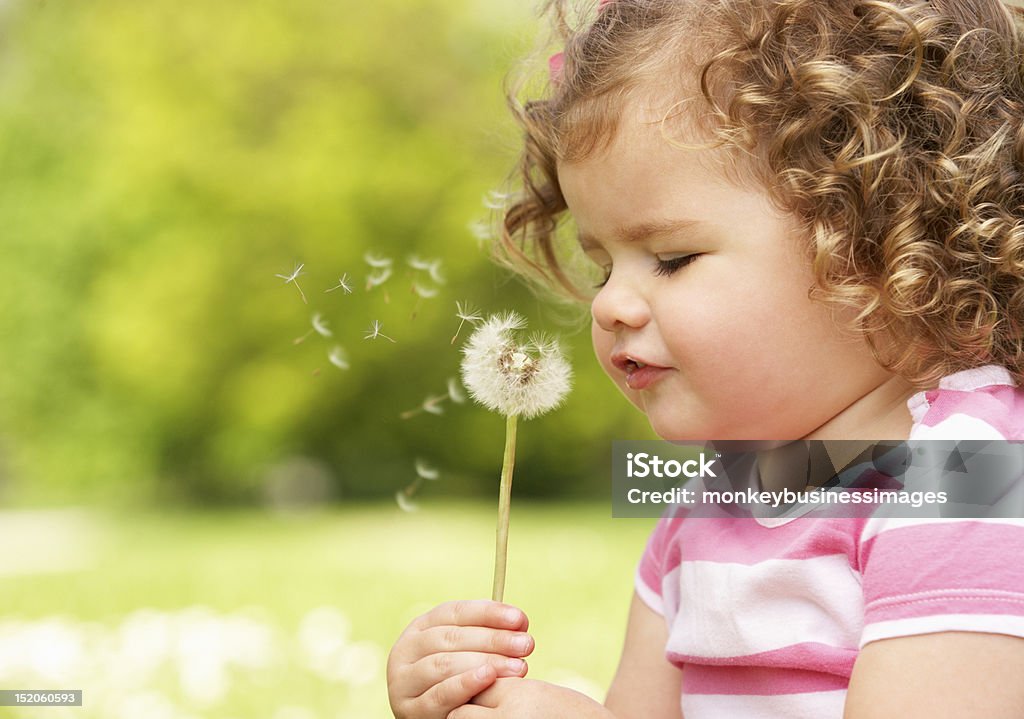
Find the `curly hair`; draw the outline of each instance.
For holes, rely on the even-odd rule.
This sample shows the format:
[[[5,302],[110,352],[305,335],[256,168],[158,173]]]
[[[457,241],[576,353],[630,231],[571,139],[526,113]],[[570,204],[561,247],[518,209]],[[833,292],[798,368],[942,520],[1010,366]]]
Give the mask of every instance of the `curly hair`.
[[[706,146],[724,148],[737,158],[735,179],[756,181],[778,208],[793,215],[806,236],[815,279],[808,296],[834,308],[855,310],[854,330],[866,339],[878,363],[917,386],[930,387],[946,374],[992,362],[1006,366],[1020,385],[1024,376],[1024,10],[990,0],[613,0],[585,22],[569,23],[569,0],[547,0],[543,7],[564,47],[564,66],[557,82],[549,82],[536,99],[518,100],[529,74],[511,75],[506,97],[526,137],[495,245],[497,258],[548,288],[582,301],[588,297],[565,269],[565,247],[556,238],[567,207],[558,182],[557,162],[577,162],[606,147],[614,138],[623,104],[645,92],[669,93],[691,87],[702,112],[682,112],[711,139]]]

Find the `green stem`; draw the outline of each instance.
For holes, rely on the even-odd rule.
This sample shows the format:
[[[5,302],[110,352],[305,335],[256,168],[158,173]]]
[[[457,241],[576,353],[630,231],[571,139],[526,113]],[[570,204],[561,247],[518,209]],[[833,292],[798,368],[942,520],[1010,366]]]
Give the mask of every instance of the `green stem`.
[[[494,578],[492,594],[492,601],[503,601],[507,556],[508,531],[509,527],[511,488],[515,454],[517,419],[517,415],[508,415],[506,419],[506,438],[500,485],[498,521],[496,537],[496,544]]]

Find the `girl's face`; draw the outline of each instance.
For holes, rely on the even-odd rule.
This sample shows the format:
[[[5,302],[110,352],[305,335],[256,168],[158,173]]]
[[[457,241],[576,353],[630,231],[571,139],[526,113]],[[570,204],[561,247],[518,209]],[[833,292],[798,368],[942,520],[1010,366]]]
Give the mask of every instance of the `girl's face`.
[[[865,341],[838,329],[825,307],[806,296],[813,283],[810,260],[801,247],[793,219],[774,210],[765,193],[730,185],[710,164],[720,151],[679,149],[661,136],[657,120],[662,115],[631,104],[623,114],[617,136],[610,148],[578,163],[558,165],[559,182],[586,253],[609,277],[592,302],[592,338],[598,361],[631,402],[644,411],[657,435],[671,440],[839,438],[906,438],[912,422],[904,402],[914,389],[877,365]]]

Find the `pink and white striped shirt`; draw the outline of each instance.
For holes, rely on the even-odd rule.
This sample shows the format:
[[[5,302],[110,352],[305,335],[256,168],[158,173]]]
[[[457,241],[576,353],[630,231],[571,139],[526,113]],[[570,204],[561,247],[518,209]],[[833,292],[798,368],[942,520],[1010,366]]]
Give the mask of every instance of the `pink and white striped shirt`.
[[[685,719],[825,719],[842,717],[849,678],[859,650],[873,640],[953,630],[1024,635],[1024,519],[931,519],[778,517],[699,517],[686,522],[685,510],[659,519],[636,570],[636,589],[640,598],[667,621],[669,636],[665,649],[667,659],[682,670],[682,709]],[[1024,388],[1017,388],[1005,367],[990,365],[943,377],[937,389],[915,394],[907,403],[914,421],[910,439],[1024,439]]]

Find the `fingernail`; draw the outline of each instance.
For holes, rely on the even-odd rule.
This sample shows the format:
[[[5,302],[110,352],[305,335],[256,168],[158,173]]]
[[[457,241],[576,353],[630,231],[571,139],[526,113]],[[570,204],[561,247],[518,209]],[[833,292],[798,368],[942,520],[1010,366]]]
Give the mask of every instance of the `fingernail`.
[[[516,609],[509,609],[505,611],[505,615],[506,621],[510,624],[517,624],[520,619],[520,612]]]
[[[490,666],[485,664],[477,668],[474,675],[477,680],[483,680],[487,678],[490,670]]]
[[[530,646],[530,641],[529,637],[524,635],[516,637],[512,640],[512,644],[516,651],[523,652],[527,652]]]
[[[508,669],[513,672],[517,673],[521,672],[525,665],[525,663],[520,659],[515,658],[511,658],[506,660],[506,664]]]

